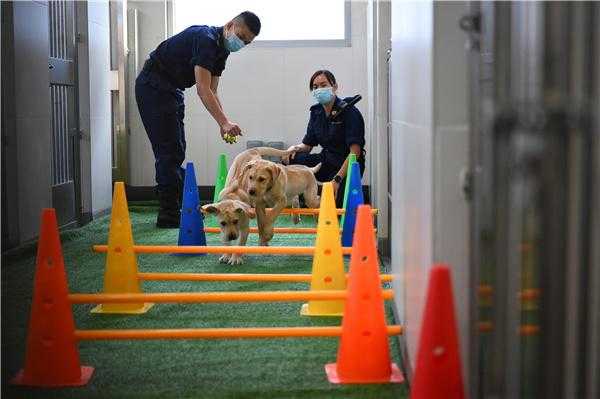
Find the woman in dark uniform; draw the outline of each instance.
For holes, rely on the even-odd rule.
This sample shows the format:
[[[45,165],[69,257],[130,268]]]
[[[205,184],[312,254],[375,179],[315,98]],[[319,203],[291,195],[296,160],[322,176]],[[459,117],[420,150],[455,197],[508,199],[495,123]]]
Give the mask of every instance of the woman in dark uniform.
[[[289,147],[293,153],[290,158],[290,164],[301,164],[311,167],[321,163],[321,167],[315,178],[321,182],[332,182],[336,194],[339,188],[344,186],[347,169],[347,158],[350,152],[356,154],[360,166],[361,178],[365,168],[365,153],[364,149],[365,141],[364,120],[359,110],[353,105],[346,107],[343,113],[333,120],[331,116],[332,110],[339,107],[342,101],[336,94],[338,87],[334,76],[329,70],[318,70],[311,77],[309,81],[309,88],[317,103],[310,108],[310,116],[306,134],[300,144]],[[322,152],[313,154],[310,153],[313,148],[319,144],[322,148]],[[342,206],[343,199],[341,195],[336,195],[336,201],[338,207]]]

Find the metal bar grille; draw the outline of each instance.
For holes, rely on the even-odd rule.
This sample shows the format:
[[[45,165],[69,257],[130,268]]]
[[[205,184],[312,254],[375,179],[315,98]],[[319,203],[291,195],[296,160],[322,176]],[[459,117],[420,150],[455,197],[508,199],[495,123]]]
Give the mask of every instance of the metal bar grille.
[[[68,120],[69,98],[68,92],[71,88],[65,85],[53,85],[50,87],[51,93],[52,115],[52,123],[53,133],[52,138],[54,158],[53,159],[53,168],[52,173],[54,185],[65,183],[71,180],[72,171],[69,159],[69,125]]]
[[[69,58],[67,49],[68,45],[67,22],[67,6],[66,1],[62,0],[49,2],[50,28],[50,57],[66,59]]]
[[[71,159],[72,158],[70,132],[74,128],[70,113],[74,104],[74,91],[73,86],[64,83],[72,83],[71,77],[63,74],[56,80],[51,80],[50,90],[51,94],[53,159],[52,166],[53,185],[58,185],[66,183],[72,180],[73,173]],[[57,59],[51,62],[51,70],[60,71],[65,64],[60,62],[61,60],[72,61],[72,52],[69,48],[72,44],[72,5],[64,0],[54,0],[49,2],[50,59]]]

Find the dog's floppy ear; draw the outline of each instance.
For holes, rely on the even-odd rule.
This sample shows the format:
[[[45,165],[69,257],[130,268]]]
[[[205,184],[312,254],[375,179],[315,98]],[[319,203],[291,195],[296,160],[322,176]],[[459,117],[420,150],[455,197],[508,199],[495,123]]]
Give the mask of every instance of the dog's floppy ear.
[[[214,203],[212,204],[208,204],[201,207],[200,208],[201,212],[205,214],[213,214],[218,215],[220,211],[218,207]]]
[[[283,184],[279,181],[280,179],[281,173],[281,169],[278,165],[273,163],[273,164],[267,166],[266,169],[271,175],[271,181],[268,187],[267,186],[267,191],[271,191],[275,186]]]
[[[235,211],[239,213],[245,213],[249,218],[254,219],[256,216],[254,209],[250,207],[251,206],[241,201],[236,200],[235,203],[236,203],[236,207]]]
[[[281,172],[281,171],[280,167],[276,164],[272,164],[267,167],[267,170],[271,173],[272,177],[273,183],[278,179]]]

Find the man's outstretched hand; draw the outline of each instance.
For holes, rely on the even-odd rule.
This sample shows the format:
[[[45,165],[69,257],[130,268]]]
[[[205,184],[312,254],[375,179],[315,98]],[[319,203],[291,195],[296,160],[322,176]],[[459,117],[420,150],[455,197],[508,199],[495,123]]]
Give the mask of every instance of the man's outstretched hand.
[[[237,140],[237,136],[242,136],[241,129],[238,124],[228,121],[221,126],[220,131],[221,136],[224,141],[230,144],[234,144]]]

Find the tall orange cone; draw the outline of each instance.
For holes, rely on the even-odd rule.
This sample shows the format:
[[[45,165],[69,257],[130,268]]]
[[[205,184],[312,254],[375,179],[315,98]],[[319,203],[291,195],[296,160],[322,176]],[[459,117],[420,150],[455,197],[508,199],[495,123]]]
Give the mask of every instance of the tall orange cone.
[[[346,286],[346,280],[338,220],[332,185],[331,183],[324,183],[323,185],[315,245],[315,251],[313,260],[310,290],[344,290]],[[307,316],[343,316],[344,300],[313,300],[302,306],[301,314]]]
[[[114,190],[108,244],[104,281],[104,293],[141,293],[138,277],[137,259],[133,249],[133,237],[127,202],[125,194],[124,182],[115,182]],[[101,304],[92,309],[92,313],[135,314],[145,313],[154,304],[146,303],[113,303],[109,304]]]
[[[411,390],[411,398],[416,399],[460,399],[465,398],[459,349],[450,272],[448,265],[436,265],[431,270],[420,338]]]
[[[342,333],[338,350],[337,363],[325,365],[329,381],[333,383],[354,384],[401,382],[404,380],[396,364],[391,363],[388,338],[376,247],[370,206],[361,204],[358,209],[356,227],[352,249],[348,282],[348,292],[342,324]]]
[[[26,346],[25,366],[11,382],[12,384],[45,387],[78,386],[87,384],[93,372],[93,367],[81,366],[77,344],[74,334],[75,326],[70,303],[68,299],[68,287],[56,217],[55,209],[44,209],[42,213],[40,234],[38,246],[33,296],[27,341]]]

